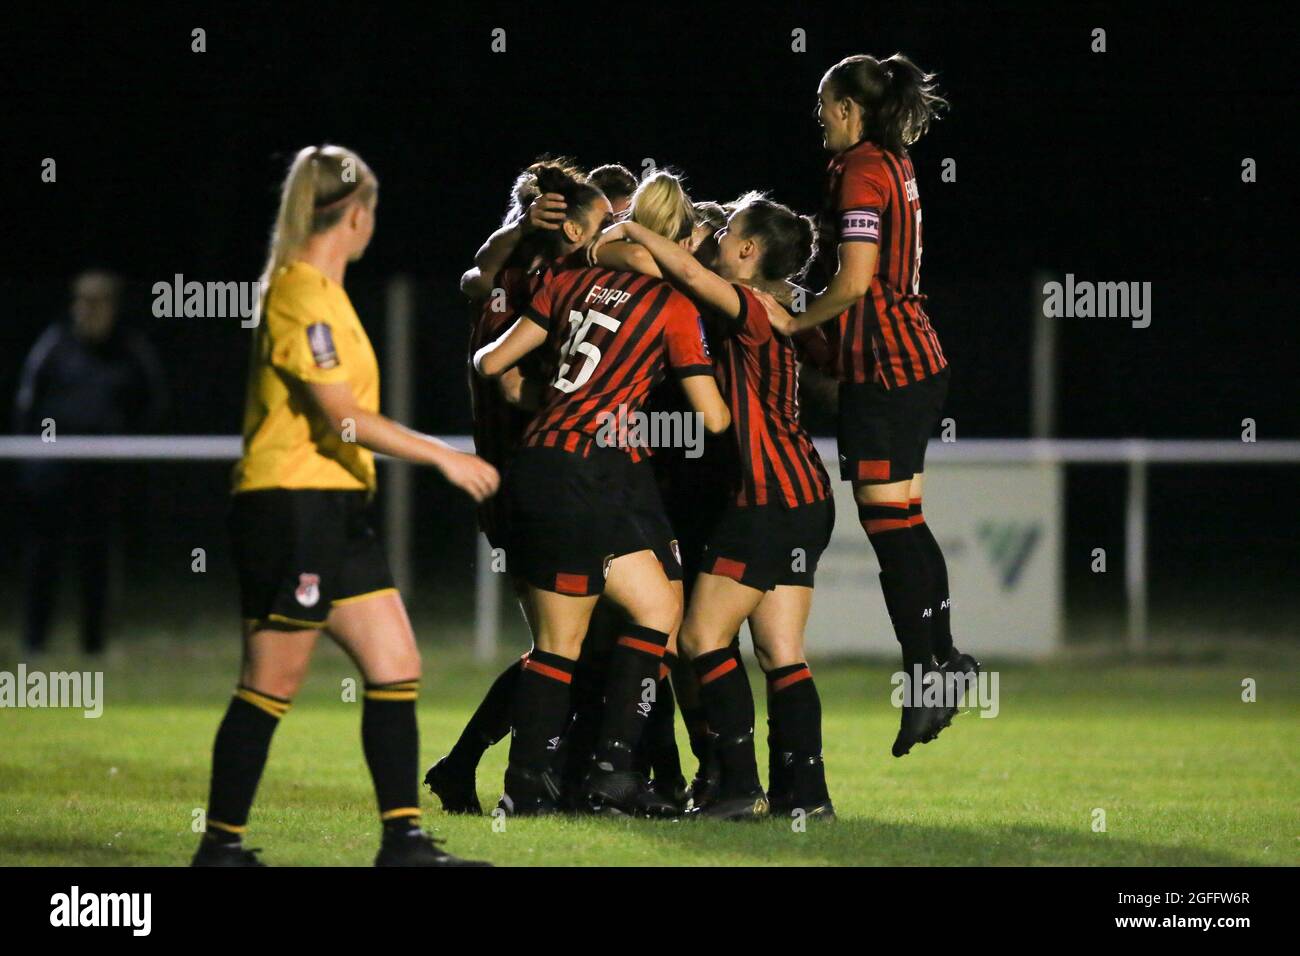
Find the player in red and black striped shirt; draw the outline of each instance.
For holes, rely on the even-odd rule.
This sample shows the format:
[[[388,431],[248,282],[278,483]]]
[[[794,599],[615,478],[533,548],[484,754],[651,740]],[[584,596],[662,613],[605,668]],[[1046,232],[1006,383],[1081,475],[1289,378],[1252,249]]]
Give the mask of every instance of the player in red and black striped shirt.
[[[594,606],[602,591],[630,617],[610,661],[604,721],[588,785],[591,794],[604,795],[615,805],[638,790],[641,778],[632,769],[632,751],[639,735],[641,680],[654,678],[680,616],[680,601],[652,550],[628,497],[628,450],[610,442],[610,420],[639,412],[651,387],[672,367],[709,432],[725,431],[731,418],[712,376],[697,309],[668,283],[640,274],[593,267],[559,272],[545,284],[509,332],[477,354],[474,365],[483,375],[498,377],[547,341],[553,328],[565,333],[556,370],[512,469],[510,494],[514,569],[527,580],[536,641],[516,690],[514,733],[502,807],[509,813],[546,812],[558,795],[550,774],[549,750],[559,738],[568,711],[569,685]],[[604,196],[587,197],[580,191],[569,200],[563,234],[573,243],[591,240],[612,216]]]
[[[733,820],[767,813],[768,801],[759,782],[753,744],[754,704],[733,637],[748,619],[757,653],[770,682],[774,761],[771,799],[783,813],[799,806],[814,817],[834,815],[826,790],[820,743],[820,703],[804,657],[803,638],[818,557],[828,542],[834,520],[830,483],[814,446],[799,422],[797,391],[798,354],[794,342],[771,329],[766,310],[751,287],[786,292],[790,278],[803,272],[814,250],[813,224],[762,196],[753,193],[740,201],[718,237],[717,273],[705,267],[687,252],[634,224],[620,224],[607,231],[596,246],[622,237],[644,245],[669,277],[721,321],[722,335],[717,363],[731,409],[734,435],[734,499],[708,540],[682,630],[682,649],[694,662],[721,772],[717,795],[702,813]]]
[[[570,176],[578,171],[566,159],[541,160],[521,172],[511,189],[511,201],[502,225],[478,248],[473,265],[461,278],[461,290],[476,307],[469,338],[469,358],[508,330],[548,275],[564,261],[560,257],[570,248],[559,240],[558,233],[566,217],[564,194],[542,192],[537,180],[544,167],[559,170]],[[497,380],[485,379],[469,369],[474,442],[478,454],[498,468],[504,486],[524,432],[536,407],[536,396],[547,374],[541,349],[526,370],[517,367]],[[496,678],[448,754],[427,771],[424,784],[440,799],[445,812],[481,814],[475,783],[476,769],[485,750],[509,733],[511,700],[523,661],[517,661]],[[505,495],[500,494],[478,506],[479,525],[496,554],[509,552],[508,509]],[[523,605],[526,594],[522,580],[512,575],[512,582]]]
[[[920,510],[926,445],[940,418],[950,372],[920,295],[921,209],[915,174],[906,149],[925,133],[932,118],[946,103],[937,93],[932,79],[902,54],[882,61],[863,55],[848,57],[827,71],[819,86],[817,115],[831,153],[822,251],[836,250],[826,289],[807,303],[806,312],[794,318],[773,317],[780,327],[793,331],[824,326],[837,351],[836,370],[840,382],[838,439],[841,477],[853,482],[860,520],[879,559],[881,586],[910,679],[930,680],[936,668],[971,672],[979,667],[974,659],[955,650],[951,639],[946,561]],[[917,742],[927,742],[950,723],[956,707],[904,707],[892,753],[901,757]]]

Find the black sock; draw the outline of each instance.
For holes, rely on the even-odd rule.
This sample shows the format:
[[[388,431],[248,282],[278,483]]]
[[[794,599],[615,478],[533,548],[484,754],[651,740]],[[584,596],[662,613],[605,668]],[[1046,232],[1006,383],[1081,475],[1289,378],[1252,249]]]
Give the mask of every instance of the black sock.
[[[725,795],[745,794],[759,788],[757,768],[752,738],[754,719],[754,701],[738,648],[734,645],[698,656],[693,663],[699,679],[701,698],[706,710],[709,728],[713,736],[713,744],[722,776],[720,792]]]
[[[418,828],[420,814],[418,790],[418,730],[416,714],[418,679],[384,684],[367,684],[364,693],[361,730],[364,753],[375,790],[381,819],[386,833],[403,831]]]
[[[827,798],[819,761],[822,755],[821,706],[819,695],[806,661],[772,670],[767,675],[769,695],[769,717],[773,741],[784,763],[794,768],[788,780],[797,792],[791,794],[798,801],[819,802]],[[813,773],[805,772],[811,761],[817,767]]]
[[[511,767],[532,772],[550,771],[553,753],[557,750],[569,716],[570,694],[575,661],[534,648],[523,662],[516,687],[512,712],[512,738],[510,746],[509,761]]]
[[[695,758],[702,764],[706,761],[710,751],[710,732],[705,708],[702,703],[690,708],[683,706],[681,710],[682,718],[687,730],[690,747]]]
[[[291,702],[239,685],[220,724],[214,744],[206,833],[207,838],[223,843],[239,843],[245,830],[256,790],[266,762],[271,740],[280,719],[289,709]]]
[[[904,502],[858,504],[860,520],[879,561],[881,587],[897,639],[901,646],[905,670],[910,674],[916,663],[929,668],[932,655],[931,640],[932,609],[930,604],[931,590],[928,562],[911,531],[908,513],[910,504]]]
[[[641,753],[644,761],[644,769],[652,772],[655,779],[674,782],[681,778],[682,774],[675,733],[675,700],[670,676],[678,656],[667,651],[660,666],[655,698],[642,739]]]
[[[942,550],[923,515],[921,499],[912,499],[910,503],[910,515],[911,533],[927,561],[932,595],[933,622],[931,629],[931,640],[934,657],[941,663],[947,662],[953,654],[953,641],[950,622],[950,598],[947,566]]]
[[[505,670],[496,678],[448,755],[448,762],[465,770],[472,771],[476,769],[485,751],[509,734],[513,695],[522,667],[522,657]]]
[[[604,707],[595,761],[619,771],[632,769],[632,760],[652,708],[646,694],[647,686],[656,687],[669,635],[661,631],[635,624],[627,624],[610,654],[605,684]]]

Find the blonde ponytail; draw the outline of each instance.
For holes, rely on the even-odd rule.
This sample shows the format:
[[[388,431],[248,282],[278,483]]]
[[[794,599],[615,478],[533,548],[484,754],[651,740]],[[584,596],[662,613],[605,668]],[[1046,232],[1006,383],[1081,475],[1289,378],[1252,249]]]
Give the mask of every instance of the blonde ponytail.
[[[667,171],[659,171],[643,180],[633,195],[629,208],[629,217],[635,223],[673,241],[679,241],[690,236],[696,222],[694,207],[683,187],[681,178]]]
[[[319,147],[307,147],[298,152],[291,163],[282,187],[280,203],[261,279],[264,294],[277,271],[297,253],[312,235],[325,231],[339,222],[353,201],[369,201],[377,189],[377,181],[372,171],[357,154],[343,147],[327,145]]]

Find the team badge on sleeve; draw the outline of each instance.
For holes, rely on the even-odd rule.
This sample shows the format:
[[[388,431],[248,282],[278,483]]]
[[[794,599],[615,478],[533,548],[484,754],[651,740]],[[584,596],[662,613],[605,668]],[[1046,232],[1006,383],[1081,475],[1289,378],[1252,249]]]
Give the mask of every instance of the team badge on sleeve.
[[[308,342],[316,367],[323,369],[332,369],[338,366],[339,362],[329,325],[323,322],[316,322],[307,327]]]
[[[855,209],[843,211],[841,215],[840,236],[840,241],[862,241],[879,242],[880,234],[880,217],[878,211],[873,209]]]

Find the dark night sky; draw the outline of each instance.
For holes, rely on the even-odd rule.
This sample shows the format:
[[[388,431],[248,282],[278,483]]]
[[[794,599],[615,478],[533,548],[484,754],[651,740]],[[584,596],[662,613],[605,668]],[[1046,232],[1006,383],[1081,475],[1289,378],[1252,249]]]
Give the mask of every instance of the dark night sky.
[[[383,183],[378,234],[365,260],[349,271],[349,285],[382,350],[379,280],[401,270],[420,280],[420,427],[456,432],[469,430],[463,390],[463,318],[454,279],[499,218],[515,171],[544,150],[638,168],[646,157],[686,172],[695,197],[724,199],[758,187],[807,212],[819,203],[825,160],[811,113],[819,74],[846,53],[903,51],[940,76],[955,108],[914,151],[925,212],[924,291],[955,375],[949,409],[966,435],[1024,435],[1028,428],[1028,352],[1037,273],[1153,283],[1153,325],[1138,331],[1122,320],[1061,319],[1060,434],[1236,437],[1244,416],[1258,419],[1261,437],[1300,436],[1296,397],[1294,140],[1288,135],[1299,105],[1292,34],[1280,28],[1287,6],[1232,5],[1214,17],[1181,5],[1015,5],[854,3],[845,5],[605,6],[583,16],[576,5],[535,4],[419,14],[379,5],[261,8],[229,5],[110,16],[32,5],[6,29],[0,63],[10,249],[0,270],[6,308],[0,406],[9,401],[22,357],[44,323],[63,308],[66,277],[88,263],[110,264],[131,277],[133,309],[167,355],[175,400],[168,431],[231,433],[237,426],[247,335],[234,320],[148,319],[149,286],[178,272],[197,279],[252,279],[259,271],[279,178],[292,151],[311,142],[336,141],[359,150]],[[1091,28],[1106,28],[1108,53],[1090,53]],[[190,53],[190,29],[207,29],[207,53]],[[58,183],[40,183],[40,162],[57,159]],[[507,53],[489,52],[490,30],[507,30]],[[808,53],[790,52],[790,30],[807,30]],[[1257,159],[1259,182],[1241,182],[1241,160]],[[957,159],[957,183],[941,183],[939,163]]]

